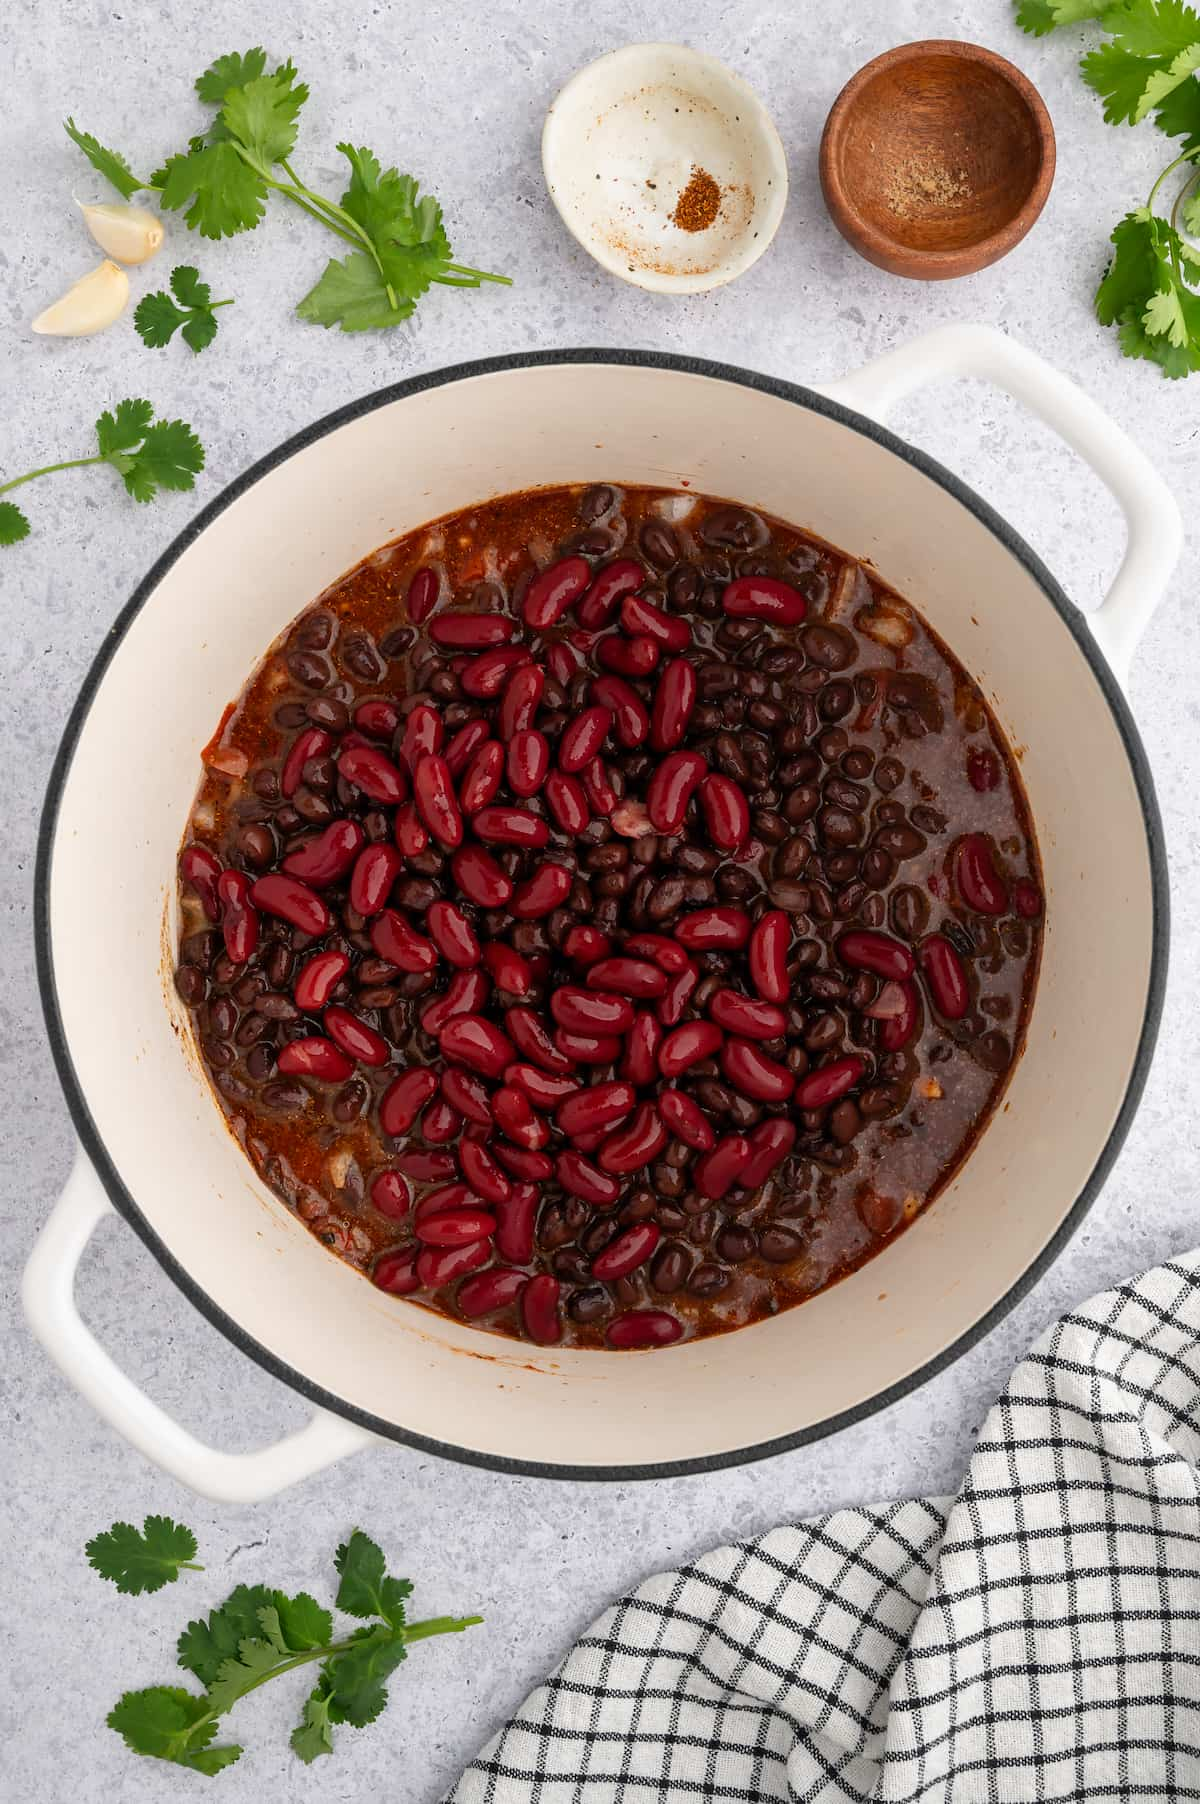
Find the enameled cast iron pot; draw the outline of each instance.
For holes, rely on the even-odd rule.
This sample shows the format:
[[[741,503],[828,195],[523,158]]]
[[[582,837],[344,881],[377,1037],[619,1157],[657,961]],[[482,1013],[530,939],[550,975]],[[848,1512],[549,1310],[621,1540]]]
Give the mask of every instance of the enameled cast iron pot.
[[[583,351],[501,357],[414,379],[353,404],[290,441],[208,506],[149,573],[108,635],[75,707],[52,775],[37,868],[38,958],[49,1033],[83,1152],[28,1265],[24,1298],[33,1327],[69,1377],[117,1429],[181,1479],[216,1498],[259,1498],[380,1435],[469,1461],[536,1475],[626,1478],[718,1468],[808,1441],[883,1405],[951,1360],[1013,1304],[1077,1225],[1119,1148],[1146,1075],[1164,983],[1168,895],[1152,780],[1118,680],[1178,554],[1179,513],[1147,461],[1089,399],[1027,351],[989,330],[955,326],[893,353],[823,393],[734,369],[655,354]],[[500,491],[597,480],[678,485],[754,504],[865,558],[922,611],[986,691],[1021,758],[1048,883],[1045,953],[1027,1046],[1001,1108],[955,1181],[904,1235],[866,1268],[801,1307],[737,1333],[641,1355],[537,1349],[489,1335],[384,1295],[325,1250],[258,1180],[209,1093],[170,982],[176,854],[198,777],[198,751],[268,644],[306,603],[367,552],[428,520]],[[890,404],[923,381],[955,373],[989,377],[1044,415],[1105,479],[1128,516],[1128,554],[1104,606],[1085,621],[1026,544],[967,487],[876,423]],[[97,1345],[73,1306],[77,1258],[111,1202],[185,1292],[232,1341],[319,1406],[308,1428],[253,1456],[203,1448],[148,1400]]]

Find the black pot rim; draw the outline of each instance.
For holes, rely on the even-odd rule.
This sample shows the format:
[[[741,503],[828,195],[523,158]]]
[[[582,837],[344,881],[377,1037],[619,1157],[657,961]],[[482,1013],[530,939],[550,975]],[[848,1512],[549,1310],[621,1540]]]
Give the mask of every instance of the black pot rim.
[[[1125,698],[1080,613],[1034,550],[990,505],[940,463],[878,423],[805,386],[719,362],[655,351],[583,348],[501,355],[460,363],[390,385],[336,409],[261,458],[196,515],[152,566],[119,614],[85,676],[53,764],[39,828],[35,874],[35,945],[38,982],[52,1054],[76,1132],[113,1204],[193,1305],[240,1350],[308,1400],[389,1440],[460,1463],[523,1476],[597,1482],[679,1477],[732,1468],[810,1444],[885,1409],[948,1367],[999,1323],[1043,1275],[1081,1223],[1107,1177],[1132,1123],[1148,1075],[1161,1017],[1168,960],[1169,896],[1165,849],[1157,800],[1146,754]],[[169,1251],[129,1193],[96,1128],[70,1055],[59,1009],[49,923],[49,874],[62,794],[82,728],[106,669],[131,624],[175,562],[222,512],[269,472],[331,431],[396,401],[476,376],[523,369],[576,364],[665,369],[712,378],[768,393],[835,420],[883,447],[933,480],[978,519],[1029,572],[1071,634],[1114,716],[1135,780],[1144,821],[1152,882],[1152,947],[1146,1008],[1133,1066],[1119,1113],[1086,1183],[1053,1236],[994,1306],[938,1355],[874,1396],[802,1429],[749,1446],[688,1459],[651,1464],[592,1466],[562,1465],[490,1454],[421,1435],[375,1416],[325,1390],[273,1354],[219,1307]]]

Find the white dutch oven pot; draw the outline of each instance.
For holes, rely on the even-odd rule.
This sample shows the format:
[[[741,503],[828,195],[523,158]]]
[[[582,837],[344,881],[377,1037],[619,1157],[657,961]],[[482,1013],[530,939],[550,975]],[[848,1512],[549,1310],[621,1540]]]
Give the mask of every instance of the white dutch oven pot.
[[[937,1370],[998,1319],[1065,1242],[1113,1161],[1142,1087],[1156,1026],[1165,971],[1167,891],[1153,787],[1118,681],[1177,557],[1181,529],[1175,504],[1145,458],[1091,401],[1037,358],[991,330],[955,327],[920,340],[820,393],[731,369],[651,353],[567,352],[490,360],[406,382],[332,415],[259,464],[202,513],[149,574],[106,639],[69,722],[46,804],[37,880],[40,972],[51,1043],[84,1150],[28,1264],[23,1297],[34,1330],[69,1378],[128,1440],[196,1490],[231,1501],[263,1497],[380,1435],[499,1469],[563,1476],[628,1478],[715,1468],[797,1445],[877,1408]],[[754,504],[867,559],[920,609],[982,685],[1021,756],[1048,882],[1046,950],[1027,1046],[1000,1110],[953,1184],[881,1258],[801,1307],[739,1332],[648,1354],[548,1351],[508,1342],[385,1296],[323,1248],[258,1181],[207,1090],[168,974],[176,854],[198,777],[198,750],[268,644],[311,597],[377,545],[497,491],[598,480],[691,487]],[[876,423],[892,403],[924,381],[956,373],[988,377],[1041,413],[1105,480],[1128,517],[1127,555],[1105,603],[1085,622],[1029,548],[964,485]],[[115,1205],[188,1296],[233,1342],[319,1406],[307,1429],[258,1454],[234,1457],[199,1444],[142,1394],[93,1339],[73,1304],[74,1271],[88,1236]]]

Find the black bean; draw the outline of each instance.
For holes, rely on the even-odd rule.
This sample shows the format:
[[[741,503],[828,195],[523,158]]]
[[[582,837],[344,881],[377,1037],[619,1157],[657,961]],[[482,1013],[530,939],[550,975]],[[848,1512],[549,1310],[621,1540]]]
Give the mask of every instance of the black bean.
[[[773,1224],[764,1229],[759,1238],[759,1249],[763,1258],[772,1263],[788,1263],[799,1257],[803,1250],[804,1242],[802,1236],[794,1230]]]
[[[202,969],[197,964],[184,962],[177,967],[174,977],[176,990],[183,1001],[190,1006],[196,1006],[203,1001],[207,993],[208,981]]]
[[[812,663],[828,671],[841,671],[853,664],[857,656],[856,640],[848,630],[837,625],[823,622],[810,622],[803,627],[800,636],[805,652]]]
[[[659,569],[668,570],[679,560],[679,545],[675,532],[663,521],[655,516],[644,521],[639,529],[638,540],[640,549],[649,562]]]
[[[259,1093],[260,1100],[264,1107],[279,1113],[290,1114],[297,1112],[304,1107],[307,1100],[307,1093],[301,1084],[284,1079],[280,1079],[265,1085]]]
[[[409,650],[416,638],[415,630],[407,625],[390,630],[381,641],[379,648],[383,656],[389,660],[395,660]]]
[[[578,506],[579,519],[586,525],[591,525],[610,514],[617,504],[617,494],[614,488],[606,484],[596,484],[585,490],[580,498]]]
[[[726,1288],[730,1281],[730,1274],[722,1266],[707,1260],[696,1267],[688,1280],[687,1287],[690,1293],[703,1297],[718,1294]]]
[[[787,878],[772,881],[768,888],[768,895],[772,904],[791,913],[807,913],[811,907],[812,895],[811,885]]]

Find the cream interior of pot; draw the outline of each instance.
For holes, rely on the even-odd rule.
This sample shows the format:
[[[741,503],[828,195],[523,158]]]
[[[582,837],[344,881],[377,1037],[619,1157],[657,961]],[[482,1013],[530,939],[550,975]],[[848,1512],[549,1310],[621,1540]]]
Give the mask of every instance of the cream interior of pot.
[[[160,581],[122,640],[88,713],[62,799],[51,872],[51,931],[58,995],[71,1057],[98,1132],[123,1183],[161,1242],[220,1310],[295,1373],[385,1422],[460,1448],[541,1463],[630,1466],[723,1454],[802,1429],[868,1401],[941,1353],[975,1325],[1038,1258],[1087,1182],[1122,1106],[1143,1024],[1151,960],[1152,894],[1146,831],[1135,782],[1113,714],[1071,635],[1031,575],[982,522],[929,476],[852,426],[734,381],[668,369],[577,364],[476,375],[389,403],[319,438],[262,478],[211,522]],[[383,1294],[325,1250],[260,1183],[230,1135],[198,1069],[185,1016],[165,979],[164,923],[202,746],[272,638],[330,581],[381,543],[472,501],[520,487],[600,479],[691,488],[752,503],[863,557],[919,608],[982,684],[1021,758],[1048,882],[1044,961],[1025,1054],[987,1131],[952,1186],[876,1261],[805,1305],[742,1331],[648,1354],[542,1352],[450,1321]]]

